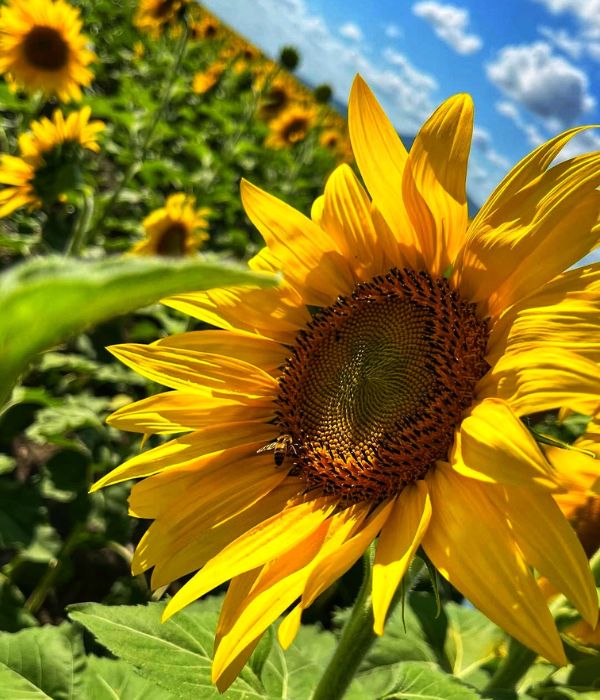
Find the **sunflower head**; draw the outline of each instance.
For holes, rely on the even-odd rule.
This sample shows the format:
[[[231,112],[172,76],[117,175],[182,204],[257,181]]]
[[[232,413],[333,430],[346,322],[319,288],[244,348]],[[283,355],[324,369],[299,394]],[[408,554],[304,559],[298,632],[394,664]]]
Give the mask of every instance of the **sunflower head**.
[[[174,28],[177,24],[181,15],[185,10],[188,4],[188,0],[140,0],[136,12],[134,19],[135,26],[140,30],[148,33],[155,38],[161,35],[165,28]]]
[[[61,110],[55,110],[51,120],[45,117],[30,124],[30,130],[19,137],[20,157],[2,156],[0,163],[0,182],[6,186],[0,193],[0,216],[6,216],[25,204],[32,208],[57,201],[63,194],[76,188],[82,181],[82,163],[84,150],[99,152],[98,134],[105,127],[101,121],[89,121],[92,109],[86,107],[71,113],[65,118]]]
[[[291,147],[305,139],[315,122],[316,118],[316,111],[313,107],[291,106],[274,119],[269,124],[269,134],[265,141],[265,145],[271,148],[278,149]]]
[[[190,25],[190,38],[198,40],[213,40],[219,38],[221,26],[218,20],[214,17],[206,15],[201,21],[193,21]]]
[[[131,249],[131,253],[138,255],[150,255],[172,257],[181,257],[193,254],[208,237],[206,230],[208,226],[206,217],[208,213],[208,209],[197,209],[194,198],[181,193],[169,196],[166,201],[165,206],[152,212],[143,220],[143,226],[146,237]]]
[[[208,92],[218,84],[225,70],[226,66],[222,61],[217,60],[217,61],[204,71],[197,72],[194,76],[192,84],[193,91],[197,94],[204,94]]]
[[[87,39],[81,32],[81,22],[78,10],[62,0],[11,0],[0,9],[0,72],[10,75],[18,85],[31,92],[40,91],[47,95],[57,95],[62,101],[77,100],[81,99],[81,88],[90,84],[93,75],[88,66],[95,58],[95,54],[87,48]]]
[[[600,342],[597,336],[600,266],[562,272],[598,244],[600,155],[590,153],[550,166],[577,128],[539,147],[511,171],[470,223],[467,209],[466,174],[473,124],[473,106],[469,95],[457,95],[444,102],[422,126],[409,153],[367,85],[357,77],[349,101],[349,133],[365,187],[347,164],[334,170],[308,216],[250,183],[242,182],[242,203],[267,245],[249,264],[253,270],[279,271],[284,281],[278,289],[230,288],[179,295],[166,303],[220,329],[163,338],[149,346],[129,344],[111,348],[115,355],[142,374],[173,389],[119,410],[109,420],[114,426],[143,433],[189,433],[135,457],[101,480],[95,487],[139,477],[130,500],[131,513],[154,520],[132,559],[135,574],[153,568],[152,587],[158,587],[196,571],[166,606],[165,619],[231,578],[215,641],[213,679],[222,691],[233,681],[270,624],[287,611],[277,635],[286,648],[298,631],[303,611],[377,540],[372,580],[374,631],[382,635],[391,600],[419,546],[440,573],[496,624],[558,666],[567,663],[561,640],[533,570],[549,579],[594,627],[599,616],[596,590],[585,552],[553,496],[568,485],[547,459],[522,417],[564,406],[582,412],[597,404],[600,391]]]
[[[261,120],[268,121],[273,119],[291,106],[298,97],[297,91],[293,82],[288,76],[278,75],[268,84],[262,93],[258,113]],[[257,83],[257,88],[261,90],[266,80],[266,76],[262,76]]]

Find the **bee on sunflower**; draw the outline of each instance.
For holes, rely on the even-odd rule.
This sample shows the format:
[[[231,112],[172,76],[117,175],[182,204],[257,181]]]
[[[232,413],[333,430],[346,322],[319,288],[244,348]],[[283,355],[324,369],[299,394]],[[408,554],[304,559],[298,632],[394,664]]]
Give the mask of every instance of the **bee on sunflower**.
[[[90,122],[91,108],[86,107],[71,113],[65,118],[61,110],[55,110],[51,119],[45,118],[30,123],[30,130],[19,137],[19,156],[0,155],[0,184],[5,185],[0,191],[0,218],[7,216],[22,206],[32,209],[53,203],[63,194],[74,189],[81,182],[81,162],[84,149],[97,153],[100,148],[97,139],[99,132],[104,129],[104,123],[97,120]]]
[[[287,649],[297,633],[303,611],[376,542],[371,591],[374,633],[382,635],[390,603],[419,546],[442,575],[489,618],[553,664],[567,663],[560,637],[532,567],[564,594],[592,627],[596,625],[599,602],[584,548],[553,497],[565,487],[521,417],[562,406],[588,414],[600,396],[600,340],[587,332],[598,312],[600,264],[563,272],[599,243],[600,154],[581,155],[552,166],[559,152],[582,127],[561,134],[526,156],[505,178],[471,222],[468,217],[465,181],[473,124],[471,97],[459,94],[445,101],[422,126],[409,153],[366,84],[357,76],[350,95],[348,131],[366,189],[346,164],[335,169],[308,217],[247,181],[242,182],[242,204],[267,245],[250,263],[251,269],[281,272],[280,288],[237,287],[177,295],[164,303],[222,330],[198,331],[161,339],[150,345],[124,344],[110,349],[124,364],[172,389],[117,410],[108,421],[117,428],[143,433],[186,434],[136,456],[96,482],[94,489],[138,477],[130,498],[130,513],[153,521],[136,549],[132,564],[135,575],[151,569],[153,589],[193,573],[165,607],[164,620],[230,579],[216,634],[212,679],[222,691],[233,682],[269,626],[288,610],[278,629],[279,642]],[[278,467],[266,445],[285,445]],[[581,317],[574,321],[568,307],[581,300]]]
[[[307,107],[300,105],[292,105],[269,123],[269,133],[265,140],[265,146],[274,149],[282,149],[291,147],[298,143],[305,140],[316,121],[317,115],[316,109],[312,106]]]
[[[82,25],[79,9],[73,7],[62,0],[10,0],[7,4],[0,8],[0,72],[10,77],[16,85],[30,92],[40,91],[47,96],[55,95],[63,102],[81,99],[81,88],[91,84],[93,73],[88,67],[97,56],[88,48],[88,40],[81,32]]]
[[[197,209],[195,199],[182,193],[178,193],[168,197],[164,206],[150,213],[143,221],[143,226],[146,237],[134,245],[130,252],[135,255],[181,257],[193,254],[209,236],[206,232],[208,225],[206,217],[209,212],[207,208]]]

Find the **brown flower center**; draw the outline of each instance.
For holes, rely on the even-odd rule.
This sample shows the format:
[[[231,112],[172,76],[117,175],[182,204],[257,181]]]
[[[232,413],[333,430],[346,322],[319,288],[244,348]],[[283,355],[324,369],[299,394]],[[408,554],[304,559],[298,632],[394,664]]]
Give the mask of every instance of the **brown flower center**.
[[[164,0],[158,3],[155,7],[152,14],[157,19],[161,19],[165,18],[173,12],[177,3],[176,0]]]
[[[156,246],[156,252],[158,256],[175,257],[181,257],[185,255],[186,250],[187,230],[186,226],[179,222],[173,222],[161,235]]]
[[[69,52],[69,47],[59,31],[53,28],[44,26],[34,26],[25,37],[23,44],[23,49],[26,60],[31,65],[40,70],[51,71],[56,71],[60,70],[66,66],[68,62]]]
[[[444,278],[432,278],[428,273],[394,269],[387,274],[358,285],[350,297],[340,297],[335,304],[316,313],[306,329],[300,331],[280,380],[277,415],[281,433],[288,441],[287,457],[294,462],[290,472],[302,478],[309,488],[336,495],[346,502],[379,501],[399,492],[403,486],[423,477],[436,460],[446,459],[463,412],[472,403],[475,384],[489,368],[484,358],[488,336],[488,322],[479,318],[474,305],[462,300]]]
[[[304,117],[294,117],[284,126],[281,132],[281,135],[284,141],[288,143],[295,143],[305,138],[308,127],[308,120]]]

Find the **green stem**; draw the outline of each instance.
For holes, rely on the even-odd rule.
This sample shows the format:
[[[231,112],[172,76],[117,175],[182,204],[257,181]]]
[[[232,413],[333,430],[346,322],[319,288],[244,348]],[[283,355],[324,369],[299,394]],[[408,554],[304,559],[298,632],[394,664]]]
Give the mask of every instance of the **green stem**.
[[[364,569],[364,576],[361,587],[349,618],[345,625],[338,645],[313,695],[312,700],[337,700],[342,697],[353,679],[363,659],[378,636],[373,632],[373,616],[371,595],[372,573],[375,548],[372,544],[363,557]],[[411,572],[407,572],[405,579],[406,586],[399,586],[390,605],[388,617],[402,597],[403,591],[407,591],[419,572]]]
[[[184,22],[182,34],[176,52],[175,62],[168,81],[165,86],[161,100],[154,114],[152,122],[149,126],[137,156],[126,169],[120,181],[104,205],[100,208],[97,216],[90,229],[91,233],[95,234],[102,226],[107,216],[117,202],[123,190],[145,159],[153,135],[168,106],[171,96],[172,89],[181,67],[189,36],[189,28],[187,22]]]
[[[508,654],[499,665],[494,674],[484,689],[484,695],[499,689],[511,690],[515,689],[517,684],[534,662],[537,656],[535,652],[529,649],[513,638],[511,638],[509,643]]]
[[[70,241],[66,251],[66,256],[78,256],[81,252],[87,240],[87,234],[94,209],[94,200],[90,189],[86,188],[82,194],[82,202],[77,221]]]

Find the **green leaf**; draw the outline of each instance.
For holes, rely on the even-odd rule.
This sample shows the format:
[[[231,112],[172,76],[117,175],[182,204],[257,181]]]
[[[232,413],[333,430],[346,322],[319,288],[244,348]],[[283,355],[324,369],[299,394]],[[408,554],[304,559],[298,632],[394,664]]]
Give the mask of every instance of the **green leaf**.
[[[16,700],[47,698],[54,700],[70,700],[80,695],[82,689],[85,660],[80,632],[72,625],[65,624],[58,627],[49,626],[25,629],[13,634],[0,632],[0,686],[4,697]]]
[[[407,661],[397,665],[393,678],[389,682],[385,690],[379,687],[378,669],[374,669],[367,675],[359,679],[365,690],[365,697],[376,697],[382,700],[399,700],[403,699],[418,700],[476,700],[481,697],[475,690],[464,684],[454,677],[438,669],[433,663]]]
[[[8,397],[11,389],[18,377],[37,354],[94,325],[117,315],[124,314],[173,294],[216,287],[249,284],[261,286],[272,285],[275,280],[274,276],[249,271],[220,263],[201,260],[138,259],[132,257],[87,261],[50,257],[45,259],[31,260],[14,267],[0,276],[0,307],[3,311],[0,323],[0,349],[2,356],[0,367],[0,406]]]
[[[7,578],[0,574],[0,629],[7,632],[15,632],[23,628],[29,627],[37,625],[37,621],[31,613],[24,608],[25,599],[20,590]]]
[[[209,699],[248,700],[267,697],[261,684],[248,668],[244,668],[240,677],[224,695],[220,695],[210,681],[210,669],[215,627],[218,615],[215,610],[204,608],[202,604],[192,605],[164,624],[159,621],[166,604],[162,602],[141,606],[118,606],[110,607],[97,604],[79,604],[70,606],[70,617],[84,626],[107,648],[115,655],[134,666],[143,677],[185,700]]]
[[[86,659],[88,663],[85,674],[85,698],[96,700],[172,700],[174,696],[165,689],[156,686],[136,673],[133,667],[123,661],[90,656]]]

